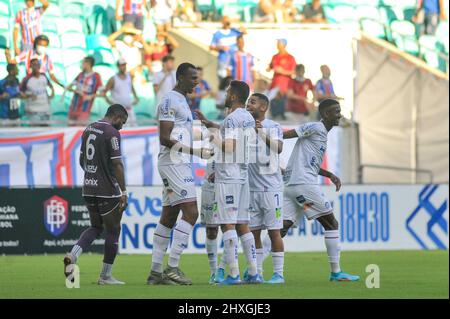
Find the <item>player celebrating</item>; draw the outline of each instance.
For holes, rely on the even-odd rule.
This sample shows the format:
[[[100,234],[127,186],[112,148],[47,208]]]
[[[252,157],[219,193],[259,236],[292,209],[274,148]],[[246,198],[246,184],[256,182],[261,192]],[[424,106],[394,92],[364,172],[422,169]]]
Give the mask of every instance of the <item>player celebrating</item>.
[[[254,93],[249,99],[247,103],[247,110],[251,113],[255,120],[258,137],[255,142],[256,150],[256,161],[252,161],[249,165],[250,207],[250,228],[255,238],[257,261],[258,274],[262,277],[263,271],[263,248],[261,240],[261,229],[267,229],[272,248],[272,256],[274,273],[271,279],[266,283],[273,284],[284,283],[283,271],[284,265],[284,247],[280,232],[283,223],[283,219],[281,213],[281,207],[283,191],[283,186],[281,172],[278,162],[278,154],[282,153],[283,143],[283,132],[281,126],[277,123],[269,119],[265,119],[265,114],[269,107],[269,99],[264,94],[258,93]],[[246,276],[244,273],[244,280]]]
[[[249,207],[248,162],[245,158],[249,154],[245,150],[248,146],[246,142],[249,133],[254,133],[255,121],[251,115],[245,108],[245,104],[249,95],[249,87],[245,82],[232,80],[226,92],[225,105],[230,108],[230,112],[220,126],[206,119],[202,113],[197,111],[200,120],[209,128],[220,128],[220,136],[214,133],[212,142],[217,145],[222,155],[216,164],[215,179],[215,208],[218,216],[217,221],[221,226],[223,234],[225,263],[230,267],[230,275],[219,284],[232,285],[241,283],[238,262],[238,234],[241,241],[248,265],[248,276],[244,283],[262,283],[261,279],[257,273],[255,240],[248,226],[249,219]],[[238,159],[243,156],[244,160]]]
[[[82,142],[79,162],[84,171],[84,180],[82,194],[89,211],[91,226],[83,232],[78,241],[69,254],[64,257],[64,272],[67,278],[72,272],[68,266],[75,263],[83,251],[87,249],[98,236],[106,229],[106,234],[103,265],[98,284],[103,285],[125,284],[112,277],[112,268],[118,249],[118,242],[121,228],[120,222],[128,201],[125,184],[124,169],[121,157],[121,137],[119,131],[126,122],[128,117],[127,111],[122,105],[114,104],[109,107],[103,119],[89,125],[85,130],[82,136]]]
[[[299,219],[302,213],[306,215],[308,220],[317,219],[325,230],[325,243],[331,269],[330,281],[358,281],[360,276],[354,276],[341,271],[340,264],[340,245],[338,223],[334,216],[330,203],[325,197],[318,185],[318,175],[324,176],[330,179],[336,186],[336,192],[341,188],[341,181],[333,174],[321,168],[323,158],[327,145],[327,134],[334,126],[338,126],[341,115],[341,109],[338,101],[331,99],[325,99],[319,103],[319,113],[322,121],[308,123],[301,125],[297,128],[284,132],[284,138],[298,138],[289,160],[284,176],[285,183],[283,208],[284,212],[284,226],[282,231],[283,237],[289,228]]]
[[[179,269],[179,261],[183,250],[187,247],[190,234],[198,217],[196,194],[191,165],[191,155],[199,155],[204,154],[206,158],[212,153],[207,149],[193,149],[193,119],[187,100],[187,94],[192,93],[199,81],[197,68],[189,63],[181,63],[177,69],[176,74],[177,83],[174,89],[165,95],[158,106],[160,145],[160,152],[158,158],[158,169],[164,185],[163,194],[163,208],[160,220],[155,230],[153,238],[153,250],[151,271],[146,284],[153,285],[169,285],[174,284],[191,285],[192,281]],[[167,268],[162,270],[164,256],[170,241],[170,234],[174,227],[172,246]],[[181,208],[182,216],[175,226]]]

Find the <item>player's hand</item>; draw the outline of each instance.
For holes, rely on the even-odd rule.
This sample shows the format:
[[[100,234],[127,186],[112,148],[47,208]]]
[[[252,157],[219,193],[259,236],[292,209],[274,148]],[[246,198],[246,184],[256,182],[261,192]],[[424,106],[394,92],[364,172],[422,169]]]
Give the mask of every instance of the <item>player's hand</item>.
[[[126,195],[122,195],[120,199],[120,203],[119,204],[120,210],[124,211],[127,208],[128,204],[128,196]]]
[[[215,182],[215,173],[212,173],[208,178],[208,182],[213,183]]]
[[[204,115],[200,110],[194,110],[194,111],[197,115],[197,117],[201,122],[203,124],[208,128],[210,127],[210,123],[211,123]]]
[[[331,175],[330,178],[331,182],[336,186],[336,191],[339,191],[341,187],[341,185],[342,185],[340,180],[337,176],[333,175]]]
[[[261,121],[257,120],[255,122],[255,129],[258,133],[259,130],[263,128]]]
[[[15,50],[15,54],[16,56],[20,55],[20,49],[19,48],[15,48],[14,52]]]

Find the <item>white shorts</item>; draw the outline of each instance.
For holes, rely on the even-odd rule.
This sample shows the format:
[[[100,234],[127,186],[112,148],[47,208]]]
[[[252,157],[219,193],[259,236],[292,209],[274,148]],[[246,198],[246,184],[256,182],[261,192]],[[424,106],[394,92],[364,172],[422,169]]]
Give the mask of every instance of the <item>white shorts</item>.
[[[250,226],[249,224],[251,230],[266,229],[270,230],[281,229],[283,228],[283,219],[281,205],[283,201],[283,192],[272,192],[256,191],[254,192],[250,192]]]
[[[202,189],[201,198],[201,207],[200,211],[201,217],[201,224],[208,226],[217,226],[218,224],[217,220],[218,218],[218,214],[217,210],[215,211],[214,212],[215,202],[215,192],[211,190],[208,190]]]
[[[182,203],[196,201],[196,191],[191,168],[189,164],[179,164],[175,165],[167,165],[157,166],[164,185],[163,192],[163,206],[175,206]]]
[[[294,226],[297,226],[299,221],[303,214],[305,215],[308,220],[315,219],[332,213],[332,208],[328,199],[326,198],[318,185],[289,185],[284,187],[283,214],[284,220],[288,220],[294,222]]]
[[[250,220],[249,207],[249,199],[250,195],[248,183],[240,184],[233,184],[219,183],[215,182],[215,201],[216,205],[215,208],[218,215],[217,223],[221,225],[226,224],[248,224]]]

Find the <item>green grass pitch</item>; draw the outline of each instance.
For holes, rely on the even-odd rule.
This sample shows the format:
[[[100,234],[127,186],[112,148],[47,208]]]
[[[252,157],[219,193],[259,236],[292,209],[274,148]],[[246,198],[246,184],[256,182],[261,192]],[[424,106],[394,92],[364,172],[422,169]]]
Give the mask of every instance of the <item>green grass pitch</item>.
[[[341,263],[344,270],[361,276],[361,282],[328,282],[329,272],[326,253],[286,253],[285,264],[285,273],[286,285],[249,285],[226,287],[208,285],[209,268],[206,255],[186,255],[182,257],[181,269],[194,280],[194,286],[147,286],[145,282],[149,271],[150,255],[118,255],[113,272],[115,277],[126,282],[126,286],[99,286],[95,284],[101,267],[102,256],[95,254],[83,254],[79,260],[81,285],[79,289],[66,289],[63,273],[62,255],[32,256],[0,256],[0,299],[11,298],[181,298],[272,298],[406,298],[449,298],[449,255],[447,251],[376,251],[342,252]],[[365,271],[367,264],[377,264],[380,269],[380,289],[366,289],[365,280],[368,275]],[[271,258],[265,261],[265,280],[272,274]],[[240,255],[241,270],[245,262]]]

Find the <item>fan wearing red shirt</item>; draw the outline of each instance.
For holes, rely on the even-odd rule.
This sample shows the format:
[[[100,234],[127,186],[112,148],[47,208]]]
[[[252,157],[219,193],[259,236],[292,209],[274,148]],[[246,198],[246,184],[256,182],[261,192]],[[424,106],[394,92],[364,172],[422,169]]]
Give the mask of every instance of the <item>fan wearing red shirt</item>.
[[[278,53],[273,56],[270,64],[267,70],[269,71],[273,70],[274,74],[270,88],[271,89],[277,88],[279,91],[277,99],[271,103],[271,112],[273,117],[280,115],[283,119],[285,118],[284,111],[284,107],[286,95],[290,81],[292,77],[295,73],[296,62],[294,57],[287,52],[286,48],[287,44],[287,40],[283,39],[277,39],[277,45]]]
[[[306,120],[309,114],[309,110],[313,107],[313,101],[308,101],[307,95],[309,90],[313,95],[314,87],[310,79],[304,77],[305,72],[305,68],[303,64],[296,65],[296,77],[290,80],[287,93],[287,104],[286,109],[288,113],[287,116],[297,122],[302,122]]]

